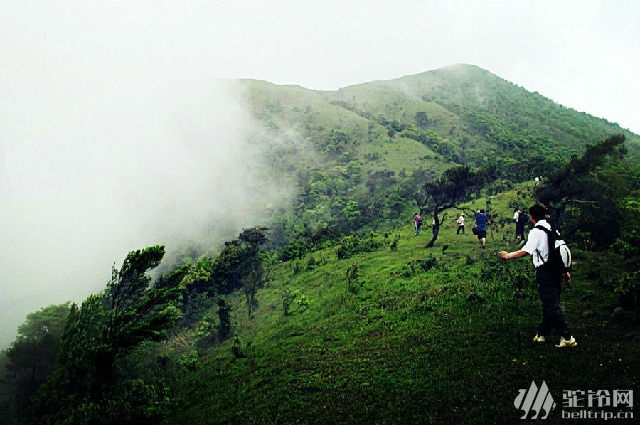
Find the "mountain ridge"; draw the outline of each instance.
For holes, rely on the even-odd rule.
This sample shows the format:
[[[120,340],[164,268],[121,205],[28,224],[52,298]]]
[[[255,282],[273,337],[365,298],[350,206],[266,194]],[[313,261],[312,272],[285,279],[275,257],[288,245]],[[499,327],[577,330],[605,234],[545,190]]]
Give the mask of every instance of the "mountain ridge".
[[[628,152],[626,161],[632,164],[640,160],[640,138],[614,124],[561,106],[537,93],[533,93],[474,65],[457,65],[395,79],[363,83],[330,92],[313,90],[291,85],[281,86],[264,81],[244,80],[252,113],[265,130],[261,140],[267,145],[273,140],[287,140],[266,154],[275,173],[286,172],[297,181],[299,193],[291,216],[280,214],[275,219],[284,235],[302,227],[313,232],[329,227],[336,221],[344,221],[344,209],[354,200],[361,214],[347,230],[351,231],[373,221],[395,217],[415,207],[413,189],[438,176],[447,169],[455,166],[492,167],[498,170],[501,188],[507,188],[514,182],[533,181],[535,176],[551,174],[575,155],[580,156],[588,145],[594,145],[616,134],[625,134]],[[330,212],[325,205],[334,205]]]
[[[550,147],[562,149],[567,157],[580,152],[588,144],[596,143],[613,134],[621,133],[628,137],[631,157],[635,157],[640,151],[640,137],[616,124],[561,105],[536,92],[531,92],[475,65],[457,64],[433,70],[388,80],[379,80],[352,85],[333,91],[318,91],[294,85],[280,86],[272,84],[274,98],[281,98],[282,94],[274,93],[280,90],[308,98],[313,92],[317,97],[314,101],[342,102],[341,106],[372,115],[381,114],[406,124],[415,123],[415,116],[410,116],[399,106],[408,106],[413,113],[433,111],[434,120],[429,124],[440,136],[455,141],[467,138],[486,147],[502,141],[501,149],[511,146],[504,139],[517,140],[516,146],[526,144],[527,138],[537,141],[543,140]],[[446,111],[457,123],[449,123],[445,115]],[[496,126],[491,118],[504,121],[503,125]],[[302,107],[299,99],[290,106]],[[506,129],[506,134],[495,134]],[[494,127],[504,127],[497,131]],[[481,142],[488,141],[489,145]]]

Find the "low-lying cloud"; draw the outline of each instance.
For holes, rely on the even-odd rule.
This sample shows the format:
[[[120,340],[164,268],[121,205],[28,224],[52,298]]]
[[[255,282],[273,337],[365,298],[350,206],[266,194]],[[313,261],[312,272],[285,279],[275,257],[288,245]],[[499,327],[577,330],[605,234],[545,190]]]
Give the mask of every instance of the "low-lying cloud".
[[[103,289],[109,277],[111,265],[119,266],[127,252],[157,243],[167,245],[168,257],[188,243],[209,247],[235,237],[243,228],[259,224],[264,218],[266,204],[273,205],[288,198],[290,192],[282,184],[268,180],[261,149],[252,138],[258,128],[248,109],[240,82],[228,80],[168,82],[129,79],[76,79],[59,76],[55,81],[14,91],[0,103],[3,120],[0,149],[0,348],[9,345],[27,314],[49,305],[71,300],[77,302]]]

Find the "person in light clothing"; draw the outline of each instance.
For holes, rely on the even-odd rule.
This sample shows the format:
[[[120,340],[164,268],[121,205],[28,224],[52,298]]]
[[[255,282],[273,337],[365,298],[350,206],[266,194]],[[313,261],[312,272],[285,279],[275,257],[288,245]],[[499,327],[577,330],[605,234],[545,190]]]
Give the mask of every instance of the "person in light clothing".
[[[534,338],[534,342],[544,343],[554,327],[561,335],[560,342],[556,347],[564,348],[577,346],[577,342],[571,334],[570,327],[560,306],[560,296],[562,289],[563,279],[569,282],[571,277],[569,272],[565,272],[564,275],[551,272],[547,266],[549,251],[549,240],[547,234],[542,230],[535,227],[539,225],[551,230],[550,226],[545,217],[545,207],[536,204],[529,208],[530,220],[534,226],[528,234],[527,242],[518,250],[511,252],[501,251],[499,254],[502,259],[509,260],[531,255],[536,272],[536,278],[539,296],[542,302],[543,316],[542,322],[538,327],[538,331]]]
[[[461,231],[464,235],[465,233],[465,229],[464,224],[465,218],[465,214],[462,214],[458,217],[457,222],[457,229],[456,234],[459,234]]]

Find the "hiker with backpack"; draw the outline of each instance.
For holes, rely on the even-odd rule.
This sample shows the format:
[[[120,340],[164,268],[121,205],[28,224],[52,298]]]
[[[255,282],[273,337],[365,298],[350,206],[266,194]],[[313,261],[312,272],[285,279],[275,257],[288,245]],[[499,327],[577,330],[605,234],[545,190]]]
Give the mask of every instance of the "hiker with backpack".
[[[571,276],[567,268],[569,264],[564,263],[560,251],[560,245],[556,250],[556,243],[560,235],[553,229],[545,217],[546,211],[544,207],[536,204],[529,208],[530,221],[535,226],[529,231],[527,242],[519,250],[511,252],[501,251],[499,254],[502,259],[509,260],[531,255],[536,272],[536,280],[543,311],[543,319],[533,340],[535,342],[544,343],[554,327],[561,334],[560,343],[555,347],[573,347],[578,344],[571,334],[570,328],[560,304],[560,296],[562,289],[563,281],[570,282]]]

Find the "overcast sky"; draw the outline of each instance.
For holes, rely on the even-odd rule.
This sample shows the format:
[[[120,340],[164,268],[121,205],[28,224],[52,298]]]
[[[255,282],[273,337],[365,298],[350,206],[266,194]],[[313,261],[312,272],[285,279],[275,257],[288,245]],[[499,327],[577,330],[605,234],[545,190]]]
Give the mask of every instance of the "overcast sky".
[[[223,177],[205,172],[205,158],[223,169],[244,160],[242,149],[230,147],[250,119],[243,113],[240,100],[226,89],[213,93],[211,79],[257,78],[279,84],[297,84],[311,89],[332,90],[363,82],[396,78],[459,63],[473,64],[568,107],[604,118],[640,134],[640,3],[636,0],[517,1],[347,0],[303,1],[214,0],[150,1],[28,1],[0,0],[0,225],[0,346],[5,345],[28,312],[69,299],[78,300],[104,286],[117,255],[167,235],[153,234],[169,219],[181,224],[205,220],[193,214],[200,206],[189,198],[201,196],[203,184]],[[229,130],[211,151],[205,135],[223,123]],[[99,269],[106,278],[82,287],[76,284],[89,269]],[[177,157],[185,168],[172,168],[172,179],[159,177],[158,168]],[[160,198],[177,196],[183,206],[180,215]],[[139,208],[136,200],[163,212],[149,220],[140,218],[151,211]],[[240,211],[249,201],[239,193],[228,193]],[[146,163],[132,159],[150,155],[154,160]],[[208,215],[217,211],[216,205],[205,205]],[[202,110],[218,116],[212,123]],[[150,188],[142,185],[145,180],[156,181]],[[144,235],[130,236],[144,226]],[[176,96],[176,86],[188,93]],[[197,128],[185,136],[184,128]],[[238,226],[252,224],[240,219]]]
[[[640,2],[633,0],[522,0],[410,0],[328,0],[316,1],[294,0],[113,1],[69,0],[57,2],[0,0],[0,45],[3,86],[17,89],[53,81],[51,74],[135,76],[147,79],[188,78],[257,78],[283,84],[298,84],[309,88],[332,90],[352,84],[413,74],[457,63],[475,64],[530,90],[536,91],[566,106],[605,118],[640,134],[640,84],[637,75],[640,59]]]

